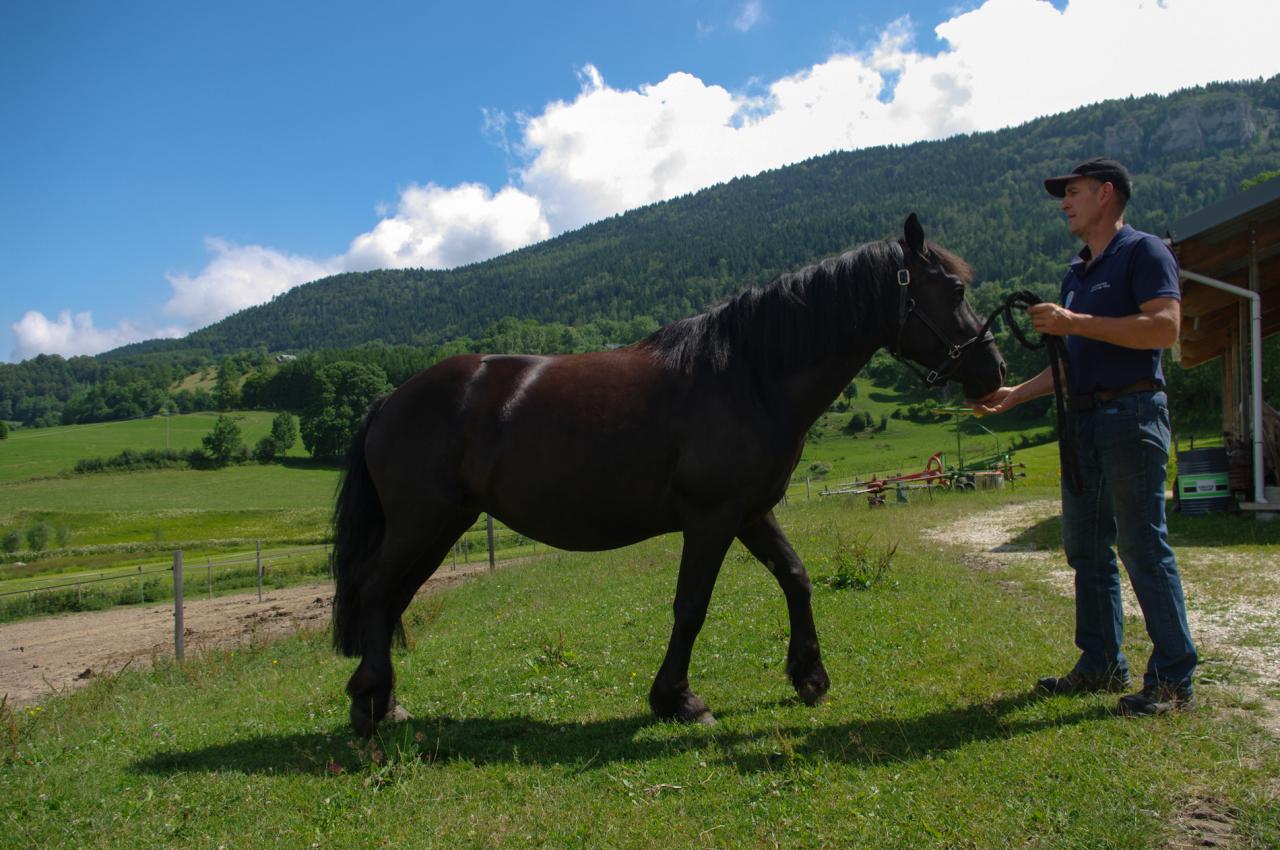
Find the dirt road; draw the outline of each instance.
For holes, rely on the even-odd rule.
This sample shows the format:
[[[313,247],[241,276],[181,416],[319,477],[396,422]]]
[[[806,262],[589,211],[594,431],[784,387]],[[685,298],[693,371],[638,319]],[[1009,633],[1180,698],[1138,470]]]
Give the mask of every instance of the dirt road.
[[[117,673],[128,664],[150,663],[156,658],[172,656],[174,649],[174,611],[172,602],[67,615],[0,625],[0,697],[6,696],[10,705],[21,705],[85,685],[92,677]],[[188,598],[184,608],[184,629],[186,652],[285,635],[304,628],[327,629],[333,591],[327,583],[266,591],[260,603],[256,592],[211,598]],[[442,567],[419,593],[433,592],[488,568],[487,562]]]

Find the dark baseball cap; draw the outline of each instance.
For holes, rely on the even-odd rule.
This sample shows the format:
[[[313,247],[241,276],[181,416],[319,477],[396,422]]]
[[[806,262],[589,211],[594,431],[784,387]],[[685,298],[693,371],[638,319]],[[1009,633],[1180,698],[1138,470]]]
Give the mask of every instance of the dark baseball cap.
[[[1125,166],[1116,160],[1102,157],[1094,157],[1078,164],[1068,174],[1044,179],[1044,186],[1050,195],[1060,198],[1065,197],[1066,187],[1069,181],[1081,177],[1088,177],[1112,183],[1116,190],[1128,200],[1132,195],[1132,178]]]

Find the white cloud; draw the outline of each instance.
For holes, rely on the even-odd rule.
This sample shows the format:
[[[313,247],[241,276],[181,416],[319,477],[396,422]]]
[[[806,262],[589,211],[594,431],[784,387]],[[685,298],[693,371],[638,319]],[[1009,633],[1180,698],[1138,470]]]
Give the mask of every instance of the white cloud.
[[[510,185],[495,194],[481,184],[464,184],[452,188],[412,186],[402,192],[395,215],[383,219],[371,230],[355,238],[340,263],[345,270],[412,267],[449,268],[485,259],[546,238],[552,234],[538,199]]]
[[[762,0],[748,0],[740,9],[734,21],[734,27],[741,32],[748,31],[758,24],[763,17],[763,5]]]
[[[18,322],[10,325],[17,341],[11,357],[16,360],[23,360],[41,353],[57,353],[67,357],[86,354],[92,354],[148,338],[180,336],[181,330],[172,328],[143,330],[128,322],[122,322],[110,329],[100,329],[94,326],[91,313],[86,311],[73,314],[65,310],[60,312],[56,320],[51,320],[39,311],[27,311]]]
[[[950,132],[1002,127],[1098,101],[1136,94],[1164,93],[1210,81],[1255,78],[1280,73],[1280,51],[1275,50],[1275,34],[1280,27],[1280,4],[1265,0],[1072,0],[1061,13],[1048,3],[1035,0],[989,0],[979,8],[942,23],[935,31],[949,48],[936,57],[916,57],[907,73],[914,76],[912,87],[897,94],[910,99],[923,90],[948,86],[966,96],[963,105],[949,120],[934,119]],[[938,101],[925,98],[919,103],[925,108]]]
[[[353,239],[344,255],[313,260],[264,247],[208,240],[214,259],[197,274],[169,274],[174,293],[164,312],[192,328],[268,299],[297,284],[340,271],[390,267],[450,267],[486,259],[609,215],[831,151],[939,138],[958,133],[1001,128],[1109,98],[1158,93],[1217,80],[1258,78],[1280,73],[1280,52],[1274,49],[1274,33],[1280,30],[1280,4],[1267,0],[1071,0],[1061,12],[1046,0],[990,0],[935,27],[944,49],[934,56],[917,51],[913,20],[898,17],[862,49],[845,50],[794,74],[737,93],[680,71],[637,89],[612,89],[595,65],[582,66],[576,99],[552,102],[534,117],[485,111],[482,132],[513,165],[511,184],[497,191],[471,182],[451,187],[414,184],[403,190],[394,210],[379,207],[376,226]],[[14,326],[20,357],[40,351],[87,352],[116,346],[140,330],[127,324],[99,331],[87,314],[61,314],[56,322],[30,312]],[[742,31],[758,24],[764,11],[760,1],[741,5],[735,24]]]
[[[537,199],[511,186],[495,194],[482,185],[466,184],[452,188],[410,186],[402,192],[395,212],[378,210],[382,218],[373,229],[354,238],[345,254],[318,260],[255,245],[238,245],[219,238],[206,238],[205,245],[215,257],[197,273],[173,272],[166,275],[174,293],[162,311],[178,324],[162,328],[127,321],[109,329],[96,328],[89,313],[62,312],[56,321],[32,310],[11,327],[17,341],[11,357],[21,360],[39,353],[92,354],[148,338],[180,336],[219,320],[239,310],[263,303],[297,285],[345,271],[409,267],[450,268],[492,257],[549,237],[551,232]]]
[[[334,260],[314,260],[255,245],[237,245],[218,238],[206,238],[206,247],[217,256],[195,276],[177,272],[165,275],[175,292],[164,308],[165,313],[183,320],[188,326],[198,327],[242,309],[262,303],[300,283],[317,279],[342,270]]]
[[[1280,27],[1280,5],[1271,0],[1072,0],[1062,12],[1044,0],[990,0],[939,25],[934,31],[946,47],[935,56],[917,52],[911,18],[893,20],[866,49],[835,54],[825,61],[768,85],[763,95],[732,93],[681,71],[633,90],[612,89],[593,65],[584,68],[582,90],[572,102],[555,102],[524,124],[524,141],[529,163],[520,174],[523,187],[542,202],[556,231],[724,181],[834,150],[941,138],[963,132],[997,129],[1105,99],[1170,91],[1215,80],[1258,78],[1280,73],[1280,51],[1274,50],[1274,34]]]

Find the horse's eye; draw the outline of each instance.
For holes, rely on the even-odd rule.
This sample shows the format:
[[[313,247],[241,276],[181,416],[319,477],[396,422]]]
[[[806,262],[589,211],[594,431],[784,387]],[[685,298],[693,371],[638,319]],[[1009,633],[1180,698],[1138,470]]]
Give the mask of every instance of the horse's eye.
[[[959,285],[954,288],[953,292],[954,302],[957,306],[965,300],[965,289],[963,285]]]

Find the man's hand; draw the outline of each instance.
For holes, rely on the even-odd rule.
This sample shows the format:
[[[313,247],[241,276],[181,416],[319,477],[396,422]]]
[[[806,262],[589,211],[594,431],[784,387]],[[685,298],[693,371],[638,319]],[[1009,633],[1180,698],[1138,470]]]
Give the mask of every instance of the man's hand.
[[[1042,334],[1049,334],[1059,336],[1065,336],[1070,334],[1073,323],[1078,319],[1079,315],[1059,305],[1049,302],[1042,302],[1029,307],[1027,311],[1034,329]]]
[[[1016,393],[1017,387],[1003,386],[981,399],[971,400],[966,399],[964,403],[978,416],[992,415],[1009,409],[1021,402]]]
[[[1015,386],[1003,386],[981,399],[966,400],[965,404],[979,416],[991,415],[1006,411],[1018,405],[1053,392],[1053,378],[1051,368],[1046,368],[1031,379]]]

